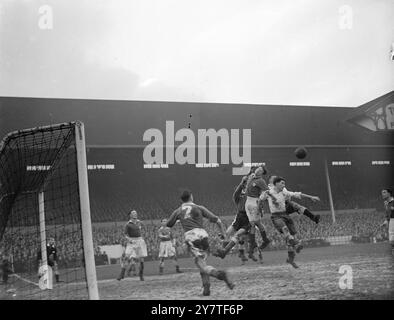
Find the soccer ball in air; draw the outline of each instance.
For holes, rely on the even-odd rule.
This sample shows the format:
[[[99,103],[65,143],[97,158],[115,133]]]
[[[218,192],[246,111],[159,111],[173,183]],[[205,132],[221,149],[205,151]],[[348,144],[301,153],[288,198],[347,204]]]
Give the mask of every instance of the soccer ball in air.
[[[307,155],[307,151],[305,147],[298,147],[294,152],[296,157],[299,159],[304,159]]]

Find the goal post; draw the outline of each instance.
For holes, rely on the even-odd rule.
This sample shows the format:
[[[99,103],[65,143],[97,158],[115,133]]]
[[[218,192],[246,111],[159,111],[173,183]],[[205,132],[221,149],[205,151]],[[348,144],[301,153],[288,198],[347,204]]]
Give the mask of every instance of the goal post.
[[[14,272],[9,278],[17,299],[99,299],[94,254],[94,250],[89,198],[85,135],[83,123],[79,121],[71,122],[16,131],[8,134],[0,143],[0,253],[3,259],[11,258]],[[41,280],[42,272],[46,273],[45,286]]]
[[[77,122],[75,127],[77,164],[80,199],[80,204],[82,228],[82,234],[86,268],[86,274],[89,296],[91,300],[99,300],[96,274],[94,254],[93,237],[90,210],[87,167],[86,149],[84,125],[82,122]]]

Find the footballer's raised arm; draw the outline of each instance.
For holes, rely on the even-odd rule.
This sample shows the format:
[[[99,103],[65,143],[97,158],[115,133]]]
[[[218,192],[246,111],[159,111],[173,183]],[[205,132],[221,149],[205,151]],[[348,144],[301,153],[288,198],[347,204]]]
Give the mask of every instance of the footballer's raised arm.
[[[260,196],[259,199],[259,201],[265,201],[269,198],[267,197],[271,197],[269,190],[265,190],[267,191],[263,191]]]
[[[233,196],[233,200],[237,205],[240,200],[240,197],[243,189],[245,186],[246,182],[248,178],[249,177],[245,176],[242,179],[242,180],[238,186],[237,186],[235,191],[234,192]]]
[[[171,215],[168,220],[166,226],[171,228],[172,227],[173,227],[178,219],[179,209],[176,209]]]
[[[211,223],[215,223],[218,227],[221,233],[224,235],[226,234],[226,230],[224,226],[219,217],[203,206],[199,206],[202,212],[203,216],[204,217],[208,219]]]

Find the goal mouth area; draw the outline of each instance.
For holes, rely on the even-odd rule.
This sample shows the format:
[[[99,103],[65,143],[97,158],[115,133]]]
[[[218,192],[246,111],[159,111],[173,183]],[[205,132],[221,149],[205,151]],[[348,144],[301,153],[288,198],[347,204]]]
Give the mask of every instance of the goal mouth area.
[[[40,299],[68,297],[98,299],[98,294],[94,261],[94,250],[91,226],[86,149],[84,125],[81,121],[70,122],[13,131],[7,134],[0,143],[0,251],[4,268],[16,291],[19,299]],[[76,287],[74,283],[81,283]],[[10,291],[13,297],[15,292]]]

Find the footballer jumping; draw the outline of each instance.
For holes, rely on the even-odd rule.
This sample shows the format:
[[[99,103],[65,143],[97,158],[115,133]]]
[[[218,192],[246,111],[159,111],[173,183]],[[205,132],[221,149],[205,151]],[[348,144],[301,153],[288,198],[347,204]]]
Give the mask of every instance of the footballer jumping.
[[[301,251],[303,247],[300,242],[295,237],[297,232],[293,221],[289,216],[289,214],[286,210],[286,201],[290,200],[293,197],[300,198],[304,197],[311,198],[311,196],[298,192],[292,192],[285,189],[285,179],[281,177],[275,177],[272,182],[274,187],[262,193],[260,197],[261,201],[268,201],[271,213],[272,214],[271,219],[274,226],[280,233],[284,235],[288,250],[288,257],[286,262],[290,264],[295,268],[299,268],[295,261],[295,255]],[[276,202],[272,200],[276,198]]]

